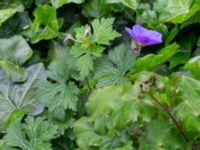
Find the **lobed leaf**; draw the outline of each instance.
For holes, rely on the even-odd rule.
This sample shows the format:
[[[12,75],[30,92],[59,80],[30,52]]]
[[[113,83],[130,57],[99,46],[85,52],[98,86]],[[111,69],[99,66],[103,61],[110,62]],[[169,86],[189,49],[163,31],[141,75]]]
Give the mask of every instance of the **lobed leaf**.
[[[109,18],[107,19],[103,18],[100,20],[96,19],[92,22],[93,34],[93,39],[96,43],[104,45],[108,45],[111,43],[109,43],[110,41],[115,39],[115,38],[120,36],[120,34],[114,30],[113,31],[112,26],[114,22],[114,18]]]
[[[8,129],[7,132],[8,132],[4,138],[5,144],[8,148],[13,148],[17,147],[22,149],[25,150],[47,150],[52,150],[50,140],[56,138],[58,127],[47,121],[46,121],[44,117],[40,117],[35,119],[33,117],[29,117],[25,119],[25,123],[21,123],[20,121],[16,121],[13,123],[11,125]]]
[[[119,46],[114,49],[114,50],[109,52],[109,54],[108,58],[106,57],[104,57],[100,60],[96,62],[96,66],[94,78],[95,79],[97,80],[97,87],[102,87],[112,85],[117,85],[126,83],[128,80],[125,76],[126,73],[133,67],[135,60],[135,58],[132,52],[127,50],[127,48],[123,45],[119,45]]]

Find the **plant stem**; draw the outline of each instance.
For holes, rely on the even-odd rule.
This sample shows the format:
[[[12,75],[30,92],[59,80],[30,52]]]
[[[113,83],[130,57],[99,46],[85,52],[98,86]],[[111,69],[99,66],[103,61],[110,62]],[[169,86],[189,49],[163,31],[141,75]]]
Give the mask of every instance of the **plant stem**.
[[[130,19],[133,21],[135,21],[135,20],[132,16],[128,11],[125,11],[126,14],[129,18]]]
[[[166,107],[161,104],[156,98],[155,96],[154,98],[154,95],[150,93],[151,98],[155,101],[156,105],[159,106],[160,109],[167,113],[174,123],[179,131],[181,135],[182,135],[186,142],[189,142],[189,140],[185,133],[184,132],[182,128],[178,122],[169,109],[169,108]]]

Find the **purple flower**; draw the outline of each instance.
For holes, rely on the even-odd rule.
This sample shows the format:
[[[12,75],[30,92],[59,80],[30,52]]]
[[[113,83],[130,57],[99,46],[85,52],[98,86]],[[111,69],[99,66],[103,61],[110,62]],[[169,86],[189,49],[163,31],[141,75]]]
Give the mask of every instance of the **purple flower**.
[[[156,31],[152,30],[145,29],[145,28],[139,25],[135,25],[131,28],[133,29],[129,28],[126,27],[125,29],[132,38],[141,46],[145,46],[157,44],[162,43],[162,34]]]

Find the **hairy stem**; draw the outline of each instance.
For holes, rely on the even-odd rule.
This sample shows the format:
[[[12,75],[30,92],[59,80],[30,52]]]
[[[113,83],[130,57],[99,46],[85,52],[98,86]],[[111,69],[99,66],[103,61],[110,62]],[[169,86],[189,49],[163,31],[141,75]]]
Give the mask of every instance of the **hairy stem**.
[[[156,98],[155,96],[154,98],[154,95],[150,93],[151,98],[154,100],[155,104],[156,105],[162,110],[167,113],[174,123],[179,131],[181,135],[182,135],[186,142],[189,142],[189,140],[185,133],[184,132],[182,128],[178,122],[169,109],[169,108],[166,107],[161,104]]]

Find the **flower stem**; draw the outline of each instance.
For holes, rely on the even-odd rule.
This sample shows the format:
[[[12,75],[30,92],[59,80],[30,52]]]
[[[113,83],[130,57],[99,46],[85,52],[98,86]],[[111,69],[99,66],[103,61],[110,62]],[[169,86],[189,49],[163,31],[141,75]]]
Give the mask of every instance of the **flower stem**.
[[[132,15],[127,11],[125,11],[126,14],[129,18],[130,19],[133,21],[135,21],[134,17],[132,17]]]
[[[133,40],[132,40],[131,44],[131,48],[135,56],[138,57],[140,54],[142,47],[138,42],[139,41]]]

